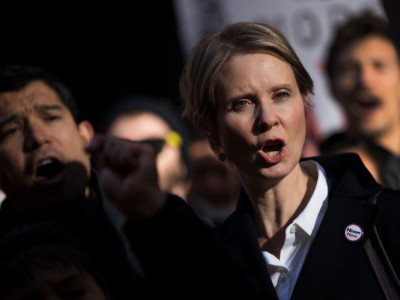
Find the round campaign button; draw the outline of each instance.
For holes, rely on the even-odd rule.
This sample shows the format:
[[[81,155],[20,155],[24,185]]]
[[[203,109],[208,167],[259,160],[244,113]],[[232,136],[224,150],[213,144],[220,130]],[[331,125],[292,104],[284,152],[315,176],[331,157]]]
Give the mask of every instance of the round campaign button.
[[[363,237],[364,233],[363,229],[359,225],[352,223],[354,224],[349,224],[349,225],[345,227],[344,234],[346,239],[351,242],[355,242],[359,241]]]

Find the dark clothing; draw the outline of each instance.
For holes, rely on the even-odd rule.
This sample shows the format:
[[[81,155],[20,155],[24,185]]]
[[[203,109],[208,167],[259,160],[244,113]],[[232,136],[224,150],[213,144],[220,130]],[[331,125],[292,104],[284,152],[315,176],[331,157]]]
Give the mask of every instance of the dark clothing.
[[[220,227],[213,229],[200,222],[195,222],[194,214],[183,202],[173,198],[169,199],[168,203],[155,219],[139,226],[128,223],[126,233],[134,243],[134,248],[142,263],[143,269],[153,284],[166,290],[177,288],[176,277],[170,280],[170,271],[175,270],[182,281],[182,289],[176,292],[200,297],[215,294],[207,288],[215,286],[219,296],[225,294],[225,298],[266,299],[278,299],[263,256],[258,244],[254,223],[252,218],[253,210],[248,198],[243,191],[236,210]],[[293,292],[291,299],[384,299],[364,252],[363,247],[375,223],[390,258],[397,272],[400,272],[400,217],[400,191],[386,189],[380,196],[376,205],[365,203],[369,196],[381,189],[356,154],[340,154],[311,158],[321,164],[326,172],[329,187],[328,200],[328,208],[307,256]],[[354,223],[364,228],[363,238],[357,242],[348,242],[344,236],[345,227]],[[145,238],[152,235],[152,239]]]
[[[93,202],[89,209],[81,214],[66,214],[62,216],[51,217],[47,220],[37,220],[40,221],[49,221],[57,223],[72,232],[82,243],[100,274],[104,278],[112,296],[112,300],[124,300],[139,299],[147,293],[147,287],[144,280],[129,263],[126,251],[116,230],[111,223],[102,206],[102,195],[97,183],[97,178],[93,172],[91,183],[91,192]],[[0,208],[0,235],[20,225],[30,222],[19,215],[14,209],[6,198]]]
[[[377,163],[378,171],[380,179],[381,178],[383,186],[394,189],[400,189],[400,158],[389,151],[381,147],[376,145],[370,144],[368,150],[374,158]]]
[[[400,189],[400,158],[386,149],[370,141],[363,141],[363,146],[376,164],[379,177],[383,186],[389,188],[396,189]],[[345,132],[340,132],[333,134],[329,137],[320,146],[321,154],[329,154],[350,146],[356,146],[361,142],[351,139]]]
[[[322,141],[319,147],[322,154],[330,154],[339,150],[345,147],[347,147],[355,144],[357,143],[353,139],[349,138],[348,134],[340,131],[341,132],[336,132],[327,137],[324,141]]]
[[[313,242],[296,283],[291,299],[384,299],[381,291],[363,250],[363,246],[371,232],[373,225],[377,224],[379,232],[383,238],[383,242],[395,267],[397,272],[400,272],[400,241],[397,237],[400,232],[400,220],[397,215],[400,208],[400,191],[387,190],[381,195],[376,206],[364,203],[369,197],[381,188],[374,180],[357,155],[353,154],[339,154],[339,155],[311,158],[321,164],[326,172],[329,187],[328,202],[328,209]],[[223,236],[229,245],[236,248],[235,252],[242,253],[251,269],[265,277],[269,277],[265,264],[261,266],[253,263],[257,255],[259,261],[263,260],[261,251],[255,247],[251,252],[248,248],[248,244],[240,243],[240,239],[256,239],[254,226],[244,226],[243,218],[251,218],[252,210],[247,196],[243,194],[241,198],[236,212],[224,225]],[[348,242],[344,236],[345,227],[353,223],[358,224],[364,231],[364,235],[361,241],[354,243]],[[276,296],[271,280],[266,280],[270,299]]]
[[[201,220],[187,203],[177,196],[169,195],[166,204],[157,216],[148,221],[137,224],[128,222],[125,226],[125,233],[131,242],[132,248],[140,261],[144,272],[154,293],[156,299],[163,298],[167,295],[174,299],[265,299],[266,291],[265,281],[251,277],[242,258],[237,258],[225,245],[215,229]],[[252,250],[257,245],[251,245]]]

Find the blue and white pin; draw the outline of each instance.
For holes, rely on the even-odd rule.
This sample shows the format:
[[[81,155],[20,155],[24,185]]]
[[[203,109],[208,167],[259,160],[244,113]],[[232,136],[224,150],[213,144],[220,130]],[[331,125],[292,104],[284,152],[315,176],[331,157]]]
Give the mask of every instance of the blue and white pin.
[[[349,224],[349,225],[345,227],[344,234],[346,239],[351,242],[357,242],[361,240],[364,234],[362,227],[357,224],[352,223],[354,224]]]

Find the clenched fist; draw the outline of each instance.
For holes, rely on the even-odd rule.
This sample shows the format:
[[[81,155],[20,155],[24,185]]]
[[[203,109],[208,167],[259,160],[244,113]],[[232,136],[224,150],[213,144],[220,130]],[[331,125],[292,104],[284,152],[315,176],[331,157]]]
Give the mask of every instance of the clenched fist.
[[[138,222],[146,220],[152,217],[159,211],[166,201],[166,194],[160,190],[158,183],[158,176],[156,166],[156,154],[153,148],[149,144],[112,137],[106,137],[103,135],[96,135],[86,149],[91,156],[100,177],[100,185],[105,194],[126,216],[131,221]]]

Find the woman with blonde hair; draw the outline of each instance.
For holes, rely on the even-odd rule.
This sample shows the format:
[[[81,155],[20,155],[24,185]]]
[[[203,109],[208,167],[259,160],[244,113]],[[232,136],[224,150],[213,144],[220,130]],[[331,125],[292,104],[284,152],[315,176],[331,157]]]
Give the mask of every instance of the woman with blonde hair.
[[[398,233],[400,226],[396,213],[400,207],[398,191],[386,191],[380,194],[378,204],[372,205],[365,202],[382,188],[366,169],[357,155],[347,154],[301,159],[306,133],[306,111],[311,103],[310,97],[313,93],[313,82],[294,51],[284,36],[272,26],[259,23],[242,22],[228,25],[220,32],[209,34],[198,43],[190,56],[182,74],[180,86],[185,105],[184,115],[209,139],[210,145],[220,158],[227,161],[235,166],[241,179],[242,191],[236,210],[220,229],[221,236],[232,249],[241,254],[250,270],[264,278],[270,299],[381,299],[383,295],[363,248],[371,233],[373,226],[376,225],[396,270],[400,268],[399,252],[400,244],[394,233]]]

